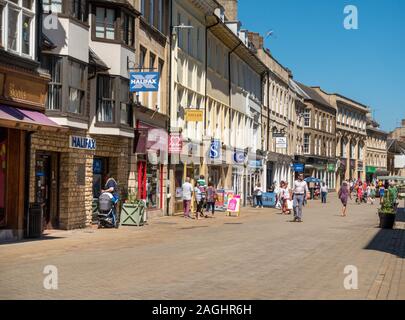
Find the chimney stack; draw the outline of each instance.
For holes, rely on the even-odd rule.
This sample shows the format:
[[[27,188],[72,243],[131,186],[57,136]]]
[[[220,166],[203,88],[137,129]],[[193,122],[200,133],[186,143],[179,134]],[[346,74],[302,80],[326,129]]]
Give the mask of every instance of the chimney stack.
[[[263,47],[263,38],[259,33],[255,32],[248,32],[248,36],[249,40],[254,46],[257,50],[262,49]]]
[[[238,0],[217,0],[217,1],[220,5],[224,7],[225,15],[227,21],[238,21]]]

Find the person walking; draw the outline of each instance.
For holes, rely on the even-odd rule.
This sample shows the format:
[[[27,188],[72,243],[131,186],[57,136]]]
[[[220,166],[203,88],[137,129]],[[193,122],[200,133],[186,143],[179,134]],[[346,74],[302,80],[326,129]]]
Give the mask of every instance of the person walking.
[[[207,213],[211,210],[212,217],[214,216],[215,210],[215,203],[217,199],[217,196],[216,191],[211,181],[210,183],[209,181],[208,186],[206,191],[207,195],[207,199],[206,197],[207,205],[206,211]],[[207,218],[207,215],[206,216]]]
[[[284,182],[281,192],[282,209],[282,213],[285,214],[291,214],[291,211],[288,206],[289,201],[291,201],[290,191],[288,186],[288,182]]]
[[[261,186],[260,182],[257,182],[254,189],[254,193],[256,198],[256,207],[263,208],[262,195],[263,192]]]
[[[343,205],[341,217],[346,217],[346,213],[348,198],[352,199],[351,198],[351,194],[348,183],[345,181],[344,181],[338,193],[338,196],[341,201],[342,205]]]
[[[190,182],[190,178],[188,177],[187,177],[185,182],[182,186],[182,197],[183,201],[184,217],[193,219],[192,218],[190,215],[191,199],[192,201],[193,188]]]
[[[375,201],[376,193],[376,187],[374,183],[371,183],[370,186],[370,204],[373,205]]]
[[[199,186],[198,182],[195,183],[194,192],[196,205],[196,209],[195,216],[198,221],[200,215],[203,216],[203,199],[202,192]]]
[[[379,188],[380,204],[382,204],[384,198],[385,192],[385,188],[383,184],[381,183]]]
[[[321,191],[321,203],[326,203],[326,200],[328,192],[328,187],[325,182],[322,182]]]
[[[307,183],[304,181],[304,177],[303,173],[298,174],[298,179],[294,182],[293,191],[293,200],[294,218],[294,222],[303,222],[302,217],[302,209],[304,201],[306,200],[308,189]]]

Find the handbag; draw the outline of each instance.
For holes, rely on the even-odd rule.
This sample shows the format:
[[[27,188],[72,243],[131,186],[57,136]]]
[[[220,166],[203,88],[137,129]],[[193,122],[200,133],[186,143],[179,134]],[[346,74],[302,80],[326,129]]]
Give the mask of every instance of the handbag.
[[[287,200],[287,209],[289,210],[293,210],[293,201],[291,200]]]

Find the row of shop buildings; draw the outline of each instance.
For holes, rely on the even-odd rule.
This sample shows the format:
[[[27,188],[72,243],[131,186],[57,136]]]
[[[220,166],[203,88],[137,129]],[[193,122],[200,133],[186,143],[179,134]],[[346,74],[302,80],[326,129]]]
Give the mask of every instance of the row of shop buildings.
[[[278,62],[264,45],[261,35],[241,28],[236,0],[88,0],[46,1],[0,0],[0,36],[0,136],[2,163],[0,175],[0,233],[2,238],[21,238],[30,233],[35,210],[42,212],[44,228],[80,229],[92,224],[92,202],[100,194],[107,172],[113,175],[118,183],[122,199],[133,193],[146,202],[148,218],[182,212],[181,187],[187,177],[196,180],[201,173],[218,188],[233,191],[241,195],[244,204],[248,204],[258,181],[266,191],[283,180],[292,183],[298,171],[324,180],[331,190],[335,190],[344,178],[371,179],[386,169],[386,135],[371,118],[369,107],[338,94],[328,94],[318,87],[310,87],[294,80],[292,72]],[[143,85],[148,80],[156,86]]]

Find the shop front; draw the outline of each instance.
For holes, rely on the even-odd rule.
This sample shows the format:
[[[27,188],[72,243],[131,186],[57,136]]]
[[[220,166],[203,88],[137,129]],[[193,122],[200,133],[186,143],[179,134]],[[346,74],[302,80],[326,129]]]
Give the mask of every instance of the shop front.
[[[169,146],[170,160],[170,177],[174,177],[170,181],[170,195],[169,214],[182,214],[183,212],[182,187],[187,177],[190,178],[190,182],[193,186],[203,172],[203,160],[201,156],[202,148],[201,143],[192,141],[180,141],[178,150],[176,146],[170,151],[171,146]],[[181,136],[179,136],[181,140]]]
[[[166,203],[165,204],[166,169],[168,149],[167,148],[167,134],[165,129],[138,120],[136,124],[134,143],[134,152],[136,156],[136,171],[135,176],[137,191],[137,198],[144,201],[147,209],[147,214],[148,218],[156,216],[161,216],[165,214],[164,210]]]
[[[31,137],[34,132],[56,132],[64,129],[44,115],[44,110],[48,80],[47,76],[30,69],[31,66],[23,69],[10,64],[19,63],[19,57],[14,61],[0,62],[0,157],[1,161],[0,174],[0,241],[21,239],[25,236],[40,236],[42,232],[42,210],[40,206],[33,207],[29,200],[29,185],[30,161],[35,161],[35,156],[32,160],[30,151]],[[31,219],[35,210],[36,222]],[[50,223],[50,215],[45,217]],[[38,196],[40,191],[51,191],[38,189]]]
[[[371,182],[375,180],[376,179],[376,175],[377,169],[375,166],[366,166],[366,180],[367,182]]]

